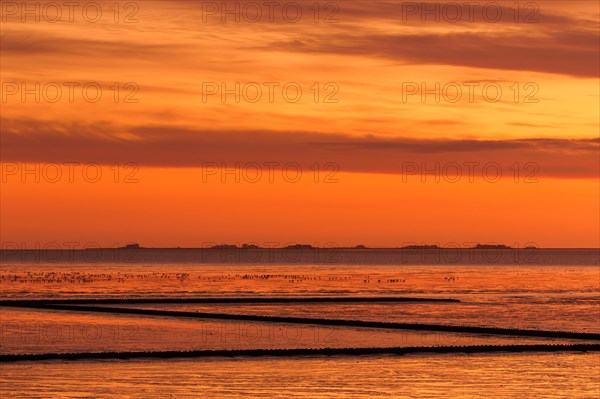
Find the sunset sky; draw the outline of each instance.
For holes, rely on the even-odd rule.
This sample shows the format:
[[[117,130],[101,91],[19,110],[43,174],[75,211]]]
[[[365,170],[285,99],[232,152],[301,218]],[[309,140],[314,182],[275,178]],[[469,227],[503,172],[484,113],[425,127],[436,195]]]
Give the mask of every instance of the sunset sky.
[[[20,2],[1,1],[1,155],[2,166],[0,230],[2,244],[21,243],[28,247],[70,242],[111,246],[134,241],[148,247],[201,246],[207,243],[307,243],[321,245],[396,247],[408,243],[468,244],[476,242],[549,247],[600,247],[600,35],[600,6],[596,1],[468,2],[453,3],[374,1],[313,1],[246,2],[158,1],[83,1],[73,9],[34,2],[24,11]]]

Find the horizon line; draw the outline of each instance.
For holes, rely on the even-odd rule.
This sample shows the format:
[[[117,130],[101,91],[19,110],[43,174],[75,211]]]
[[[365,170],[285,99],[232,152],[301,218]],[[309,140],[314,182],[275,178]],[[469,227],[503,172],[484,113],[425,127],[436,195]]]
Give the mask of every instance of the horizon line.
[[[136,246],[104,247],[70,248],[60,248],[56,247],[44,248],[37,247],[37,248],[26,247],[14,248],[7,248],[2,245],[0,251],[12,251],[16,252],[21,251],[83,251],[106,250],[278,250],[289,249],[322,250],[332,250],[336,249],[349,250],[428,250],[464,250],[468,249],[477,250],[549,250],[553,249],[568,250],[600,250],[600,247],[545,247],[535,246],[513,247],[501,244],[483,244],[478,246],[466,247],[448,247],[433,245],[414,245],[393,247],[385,246],[380,247],[359,245],[353,246],[337,246],[321,247],[308,244],[297,244],[285,246],[269,247],[264,247],[252,245],[244,246],[239,246],[232,244],[221,244],[208,247],[157,246],[153,247]]]

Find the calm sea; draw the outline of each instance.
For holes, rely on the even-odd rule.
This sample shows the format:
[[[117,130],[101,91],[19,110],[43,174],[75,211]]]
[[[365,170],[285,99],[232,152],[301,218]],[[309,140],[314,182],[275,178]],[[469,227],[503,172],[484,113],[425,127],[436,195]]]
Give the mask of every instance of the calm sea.
[[[160,249],[64,251],[26,251],[6,250],[1,252],[0,283],[2,299],[149,298],[275,296],[279,297],[346,296],[359,297],[400,296],[457,299],[461,302],[402,303],[160,304],[112,305],[128,307],[257,315],[292,316],[378,321],[390,321],[588,332],[600,333],[600,250],[549,250],[541,249],[497,250],[414,249],[410,250],[320,249],[295,248],[286,250]],[[51,361],[1,364],[0,396],[33,398],[62,397],[152,398],[175,397],[416,397],[572,397],[588,398],[600,396],[600,353],[561,353],[506,354],[470,355],[350,356],[282,358],[209,358],[189,360]],[[4,354],[31,353],[219,349],[260,349],[344,347],[467,345],[526,343],[569,343],[563,339],[504,337],[490,335],[272,323],[62,311],[0,307],[0,351]]]

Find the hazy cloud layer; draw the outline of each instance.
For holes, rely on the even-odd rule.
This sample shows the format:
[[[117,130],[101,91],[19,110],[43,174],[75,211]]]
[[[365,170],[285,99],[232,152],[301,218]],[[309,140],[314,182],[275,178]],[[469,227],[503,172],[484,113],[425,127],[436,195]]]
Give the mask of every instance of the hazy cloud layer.
[[[405,163],[426,163],[429,168],[435,164],[475,162],[481,164],[495,162],[506,168],[515,163],[535,163],[539,168],[538,176],[571,177],[598,177],[600,139],[566,139],[538,138],[511,140],[473,140],[397,138],[391,139],[375,136],[354,137],[341,134],[325,134],[316,132],[246,131],[225,131],[163,126],[140,126],[126,129],[109,124],[66,124],[54,122],[19,120],[2,120],[1,157],[4,162],[94,162],[103,164],[132,162],[142,165],[154,166],[197,167],[209,163],[225,164],[229,167],[239,164],[277,162],[281,165],[287,162],[295,162],[305,166],[315,163],[335,162],[343,171],[362,172],[401,173]]]

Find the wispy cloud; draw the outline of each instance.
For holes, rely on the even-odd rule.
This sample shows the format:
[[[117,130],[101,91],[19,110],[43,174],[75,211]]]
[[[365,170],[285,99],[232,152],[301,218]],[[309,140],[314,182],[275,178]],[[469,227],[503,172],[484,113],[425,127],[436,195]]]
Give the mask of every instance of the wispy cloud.
[[[562,74],[591,78],[597,78],[600,72],[600,54],[597,32],[560,31],[545,37],[524,37],[519,35],[477,34],[469,32],[461,33],[397,34],[393,35],[377,34],[354,34],[343,37],[316,37],[274,43],[274,47],[290,51],[313,53],[331,53],[340,55],[358,55],[383,57],[411,64],[423,64],[448,65]]]

